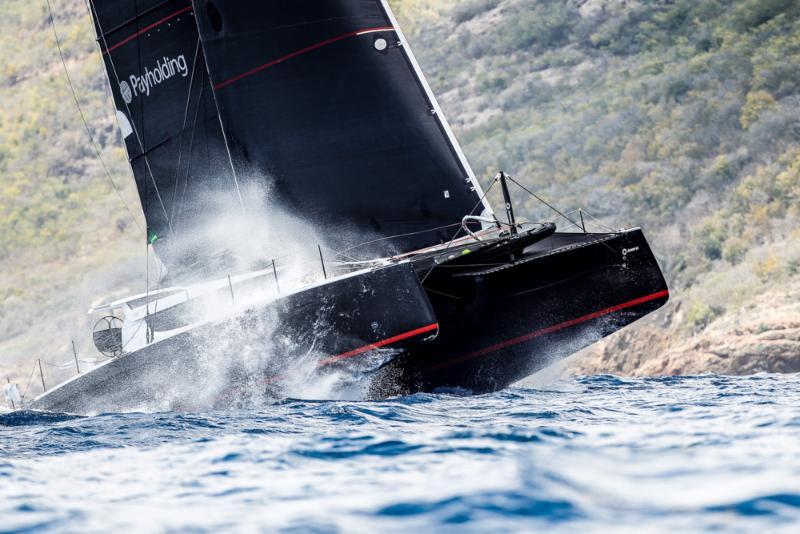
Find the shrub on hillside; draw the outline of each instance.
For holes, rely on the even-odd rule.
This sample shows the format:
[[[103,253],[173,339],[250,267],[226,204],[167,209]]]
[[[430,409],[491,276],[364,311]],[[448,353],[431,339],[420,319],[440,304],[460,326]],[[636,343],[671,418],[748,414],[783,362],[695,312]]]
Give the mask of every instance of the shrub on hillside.
[[[759,26],[784,13],[797,8],[797,2],[794,0],[746,0],[738,5],[733,11],[732,24],[738,31],[746,31]]]
[[[485,12],[495,8],[500,2],[500,0],[470,0],[468,1],[459,3],[453,10],[451,15],[456,23],[460,24],[469,21]]]
[[[771,94],[762,90],[752,91],[747,95],[745,104],[742,109],[741,114],[740,121],[742,128],[747,129],[758,120],[762,113],[768,110],[775,108],[777,103]]]

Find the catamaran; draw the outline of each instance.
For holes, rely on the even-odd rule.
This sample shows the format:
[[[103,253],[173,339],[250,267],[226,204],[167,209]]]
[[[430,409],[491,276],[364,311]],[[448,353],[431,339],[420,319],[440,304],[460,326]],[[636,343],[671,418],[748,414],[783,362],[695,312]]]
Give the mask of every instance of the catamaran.
[[[274,394],[301,369],[305,376],[343,372],[370,376],[369,397],[428,391],[464,390],[477,394],[501,389],[657,310],[669,299],[668,287],[641,229],[589,232],[581,218],[558,212],[568,231],[559,231],[555,223],[528,223],[516,219],[509,187],[523,184],[502,172],[490,183],[504,196],[503,214],[496,215],[461,149],[386,0],[240,0],[88,0],[120,125],[147,224],[147,238],[162,267],[148,276],[147,292],[93,309],[104,316],[93,338],[109,360],[45,393],[33,402],[33,408],[79,413],[131,409],[160,403],[165,408],[229,405]],[[315,273],[295,277],[285,263],[253,253],[252,243],[282,230],[251,214],[280,212],[302,223],[292,237],[317,253]],[[245,229],[228,221],[246,220]]]

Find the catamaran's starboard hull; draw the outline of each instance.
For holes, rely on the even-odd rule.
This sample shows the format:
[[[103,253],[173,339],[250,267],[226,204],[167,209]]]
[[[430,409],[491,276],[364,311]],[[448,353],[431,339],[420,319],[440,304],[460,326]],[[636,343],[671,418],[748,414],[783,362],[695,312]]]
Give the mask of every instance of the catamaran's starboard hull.
[[[510,264],[489,266],[453,275],[429,276],[425,284],[437,315],[441,333],[433,342],[421,344],[386,366],[383,378],[374,384],[375,394],[392,394],[419,391],[465,390],[474,393],[485,393],[505,388],[556,361],[572,354],[663,306],[669,298],[666,282],[642,232],[638,229],[617,234],[556,234],[525,250],[524,256]]]

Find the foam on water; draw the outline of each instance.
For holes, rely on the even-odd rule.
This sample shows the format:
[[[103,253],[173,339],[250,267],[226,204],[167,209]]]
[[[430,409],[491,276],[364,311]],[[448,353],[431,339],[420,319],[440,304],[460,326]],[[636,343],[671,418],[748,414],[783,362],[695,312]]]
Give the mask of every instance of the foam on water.
[[[88,418],[26,412],[0,414],[0,531],[29,529],[83,531],[138,528],[194,530],[245,529],[336,531],[464,531],[542,529],[561,531],[794,530],[800,510],[800,376],[782,376],[625,379],[603,376],[574,379],[478,397],[418,395],[381,402],[287,400],[255,411],[103,415]]]

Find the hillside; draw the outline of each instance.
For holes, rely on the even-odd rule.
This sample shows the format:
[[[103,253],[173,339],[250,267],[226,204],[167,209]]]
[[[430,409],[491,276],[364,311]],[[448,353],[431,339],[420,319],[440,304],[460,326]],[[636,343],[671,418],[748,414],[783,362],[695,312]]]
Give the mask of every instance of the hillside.
[[[393,3],[422,64],[476,171],[485,181],[501,168],[565,210],[581,207],[611,227],[643,225],[670,280],[675,298],[664,312],[619,336],[583,357],[577,367],[582,370],[636,373],[626,362],[635,361],[654,372],[671,372],[678,367],[659,367],[639,360],[661,356],[625,353],[659,329],[665,352],[707,332],[718,340],[743,309],[771,306],[759,296],[794,286],[800,275],[800,4],[792,0],[407,0]],[[109,179],[91,145],[67,84],[44,6],[37,2],[6,0],[0,31],[0,224],[0,372],[26,376],[37,356],[57,363],[69,359],[70,340],[74,338],[82,355],[92,355],[87,308],[111,294],[144,290],[145,251],[140,210],[116,127],[89,20],[83,0],[51,0],[69,71],[91,131],[111,174]],[[521,192],[515,192],[525,218],[552,219],[552,214]]]
[[[648,357],[660,361],[662,352],[702,334],[708,328],[718,332],[711,344],[723,338],[730,318],[768,311],[771,302],[758,296],[771,292],[783,295],[800,276],[800,4],[795,1],[576,1],[475,0],[460,3],[416,36],[423,63],[478,173],[487,178],[502,167],[565,211],[582,207],[610,227],[643,226],[674,290],[668,309],[577,359],[576,369],[585,372],[637,373],[640,369],[619,362],[638,361],[649,372],[732,372],[738,369],[705,359],[703,365],[674,368],[645,364]],[[648,355],[633,352],[649,346],[620,343],[624,336],[651,340],[647,329],[656,328],[663,339]],[[791,370],[800,370],[798,346],[790,343],[765,358],[795,358]],[[528,198],[525,212],[531,219],[553,218],[552,212]],[[779,329],[797,319],[791,306],[780,317],[771,313],[772,326]],[[767,362],[750,369],[779,368]],[[614,353],[613,362],[602,356]]]
[[[0,102],[0,249],[0,367],[11,368],[12,373],[29,373],[33,360],[40,357],[59,364],[71,355],[70,341],[74,338],[82,357],[96,357],[89,334],[92,325],[86,312],[94,300],[107,296],[117,285],[121,291],[145,289],[136,267],[143,264],[143,221],[124,153],[115,125],[85,3],[78,1],[53,1],[58,29],[64,46],[65,57],[86,117],[119,192],[136,216],[128,212],[106,176],[83,127],[66,80],[43,3],[12,0],[4,3],[4,15],[0,20]]]

